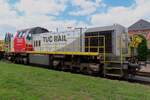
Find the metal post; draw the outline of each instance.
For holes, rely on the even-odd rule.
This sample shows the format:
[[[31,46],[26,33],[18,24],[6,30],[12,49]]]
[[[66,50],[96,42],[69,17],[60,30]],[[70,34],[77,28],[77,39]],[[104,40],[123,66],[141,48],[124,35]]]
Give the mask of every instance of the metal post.
[[[120,50],[121,62],[121,66],[120,71],[121,69],[121,75],[123,75],[123,56],[122,52],[123,54],[122,49],[122,35],[121,33],[120,42]]]
[[[120,38],[120,50],[121,62],[121,67],[123,62],[122,59],[123,61],[122,49],[122,35]]]
[[[105,62],[106,58],[105,60],[106,53],[105,55],[106,52],[105,45],[105,36],[103,37],[104,39],[103,38],[104,44],[104,64]]]
[[[82,52],[82,32],[83,28],[82,27],[80,28],[76,28],[74,29],[79,29],[80,33],[79,32],[80,38],[80,52]]]
[[[88,52],[90,52],[90,37],[88,37]]]
[[[82,52],[82,28],[80,28],[80,52]]]
[[[105,36],[103,36],[103,56],[105,56],[103,58],[104,62],[103,60],[104,65],[103,69],[104,67],[103,71],[104,69],[104,78],[106,75],[105,62],[106,58],[105,57],[106,56],[105,53]]]

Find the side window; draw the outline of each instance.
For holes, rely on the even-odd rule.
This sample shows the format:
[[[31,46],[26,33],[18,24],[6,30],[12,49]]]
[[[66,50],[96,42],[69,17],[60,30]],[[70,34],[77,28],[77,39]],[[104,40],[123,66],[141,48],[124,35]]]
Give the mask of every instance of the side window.
[[[17,37],[21,38],[25,36],[26,32],[24,31],[20,32],[18,32],[18,36]]]
[[[36,48],[38,45],[38,41],[36,39]]]
[[[34,41],[34,47],[36,47],[36,41]]]
[[[41,41],[39,39],[39,46],[41,46]]]
[[[24,31],[21,36],[21,38],[25,36],[26,33]]]
[[[31,40],[32,38],[31,34],[30,32],[27,36],[27,40]]]
[[[21,32],[19,32],[18,35],[19,39],[21,37],[23,33]]]
[[[41,46],[41,41],[39,40],[35,40],[33,44],[34,44],[34,48],[35,47]]]
[[[39,46],[39,41],[37,41],[37,46]]]

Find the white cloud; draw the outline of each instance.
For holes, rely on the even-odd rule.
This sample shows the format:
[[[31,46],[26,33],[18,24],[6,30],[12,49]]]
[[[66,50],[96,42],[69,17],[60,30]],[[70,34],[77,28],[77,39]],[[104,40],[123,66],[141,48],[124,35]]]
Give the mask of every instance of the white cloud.
[[[4,35],[4,33],[10,31],[14,31],[15,27],[11,25],[9,24],[11,24],[10,20],[13,19],[17,19],[16,14],[17,13],[13,10],[12,9],[6,1],[7,0],[0,0],[0,38],[1,40]]]
[[[79,7],[78,11],[73,13],[76,15],[86,15],[85,18],[90,17],[88,24],[90,21],[92,26],[99,26],[110,25],[114,23],[117,23],[128,26],[132,24],[141,18],[144,18],[150,20],[150,12],[149,14],[150,8],[150,0],[135,0],[135,3],[129,7],[117,6],[119,7],[110,7],[108,8],[106,13],[100,13],[92,14],[104,3],[100,0],[94,0],[96,1],[90,0],[75,0],[71,1],[67,0],[22,0],[14,5],[10,5],[7,1],[9,0],[0,0],[0,39],[1,37],[1,33],[8,32],[13,32],[19,29],[29,28],[30,27],[39,26],[44,27],[50,30],[56,30],[57,27],[63,29],[61,28],[72,27],[84,27],[88,26],[87,22],[81,21],[76,20],[78,19],[66,20],[58,20],[55,16],[60,16],[58,15],[63,12],[64,12],[65,9],[70,9],[68,8],[67,7],[67,3],[70,2],[74,2],[74,6]],[[26,14],[20,16],[15,10],[20,11],[25,13]],[[47,14],[52,14],[49,16],[45,15]],[[50,16],[52,15],[56,15],[54,16]],[[15,8],[16,10],[13,9]]]
[[[111,7],[107,9],[109,10],[105,13],[98,13],[91,16],[91,21],[92,25],[97,26],[99,26],[110,25],[114,23],[118,23],[123,25],[128,26],[132,24],[136,21],[142,18],[146,18],[146,19],[150,20],[150,12],[149,14],[150,8],[150,0],[135,0],[136,4],[134,4],[129,7],[121,7],[123,6],[117,7]]]
[[[28,15],[32,15],[34,14],[38,15],[43,14],[48,14],[57,15],[61,12],[65,10],[66,7],[65,2],[66,4],[66,0],[22,0],[16,4],[16,6],[19,11],[23,11],[24,12]]]
[[[70,15],[80,16],[89,15],[93,13],[97,10],[97,8],[105,4],[102,3],[102,0],[72,0],[72,5],[74,5],[78,7],[77,11],[70,12]]]
[[[22,0],[15,5],[11,5],[5,0],[0,0],[0,39],[4,36],[5,32],[13,32],[17,30],[26,28],[33,27],[37,26],[44,27],[50,30],[55,30],[57,27],[60,28],[72,26],[74,26],[76,25],[76,21],[74,20],[58,20],[53,16],[49,16],[45,14],[48,14],[57,15],[65,9],[65,2],[67,2],[67,0],[31,0]],[[25,13],[25,14],[21,16],[14,10],[20,11]],[[16,8],[15,9],[15,10],[12,9]]]
[[[11,9],[8,3],[5,2],[7,1],[1,0],[0,1],[0,18],[10,18],[10,15],[12,17],[16,17],[14,15],[17,13]]]

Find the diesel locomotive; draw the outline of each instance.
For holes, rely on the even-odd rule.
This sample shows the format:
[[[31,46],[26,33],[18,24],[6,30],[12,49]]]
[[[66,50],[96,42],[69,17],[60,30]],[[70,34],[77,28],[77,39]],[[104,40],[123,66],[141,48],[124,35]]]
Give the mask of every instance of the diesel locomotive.
[[[101,27],[89,28],[82,28],[68,29],[64,31],[56,32],[48,31],[47,29],[39,27],[30,28],[18,31],[13,35],[9,33],[5,34],[4,45],[4,58],[16,63],[40,65],[59,70],[70,71],[80,72],[86,74],[91,74],[96,73],[105,77],[112,76],[122,78],[127,78],[135,75],[136,71],[140,69],[140,64],[135,54],[131,54],[131,50],[129,47],[130,41],[127,30],[124,26],[117,24],[113,24],[115,25]]]

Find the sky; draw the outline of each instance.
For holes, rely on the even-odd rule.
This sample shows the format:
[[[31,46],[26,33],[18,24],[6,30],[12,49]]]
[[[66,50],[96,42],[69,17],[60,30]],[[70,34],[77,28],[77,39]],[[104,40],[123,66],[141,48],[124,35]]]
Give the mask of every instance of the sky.
[[[128,27],[132,24],[141,19],[146,19],[144,20],[150,21],[150,0],[0,0],[0,38],[2,38],[6,32],[8,32],[15,33],[17,29],[18,30],[37,26],[44,27],[51,31],[55,31],[57,27],[60,31],[62,29],[66,29],[67,27],[71,27],[75,28],[80,27],[96,27],[110,25],[118,23],[126,27]]]

